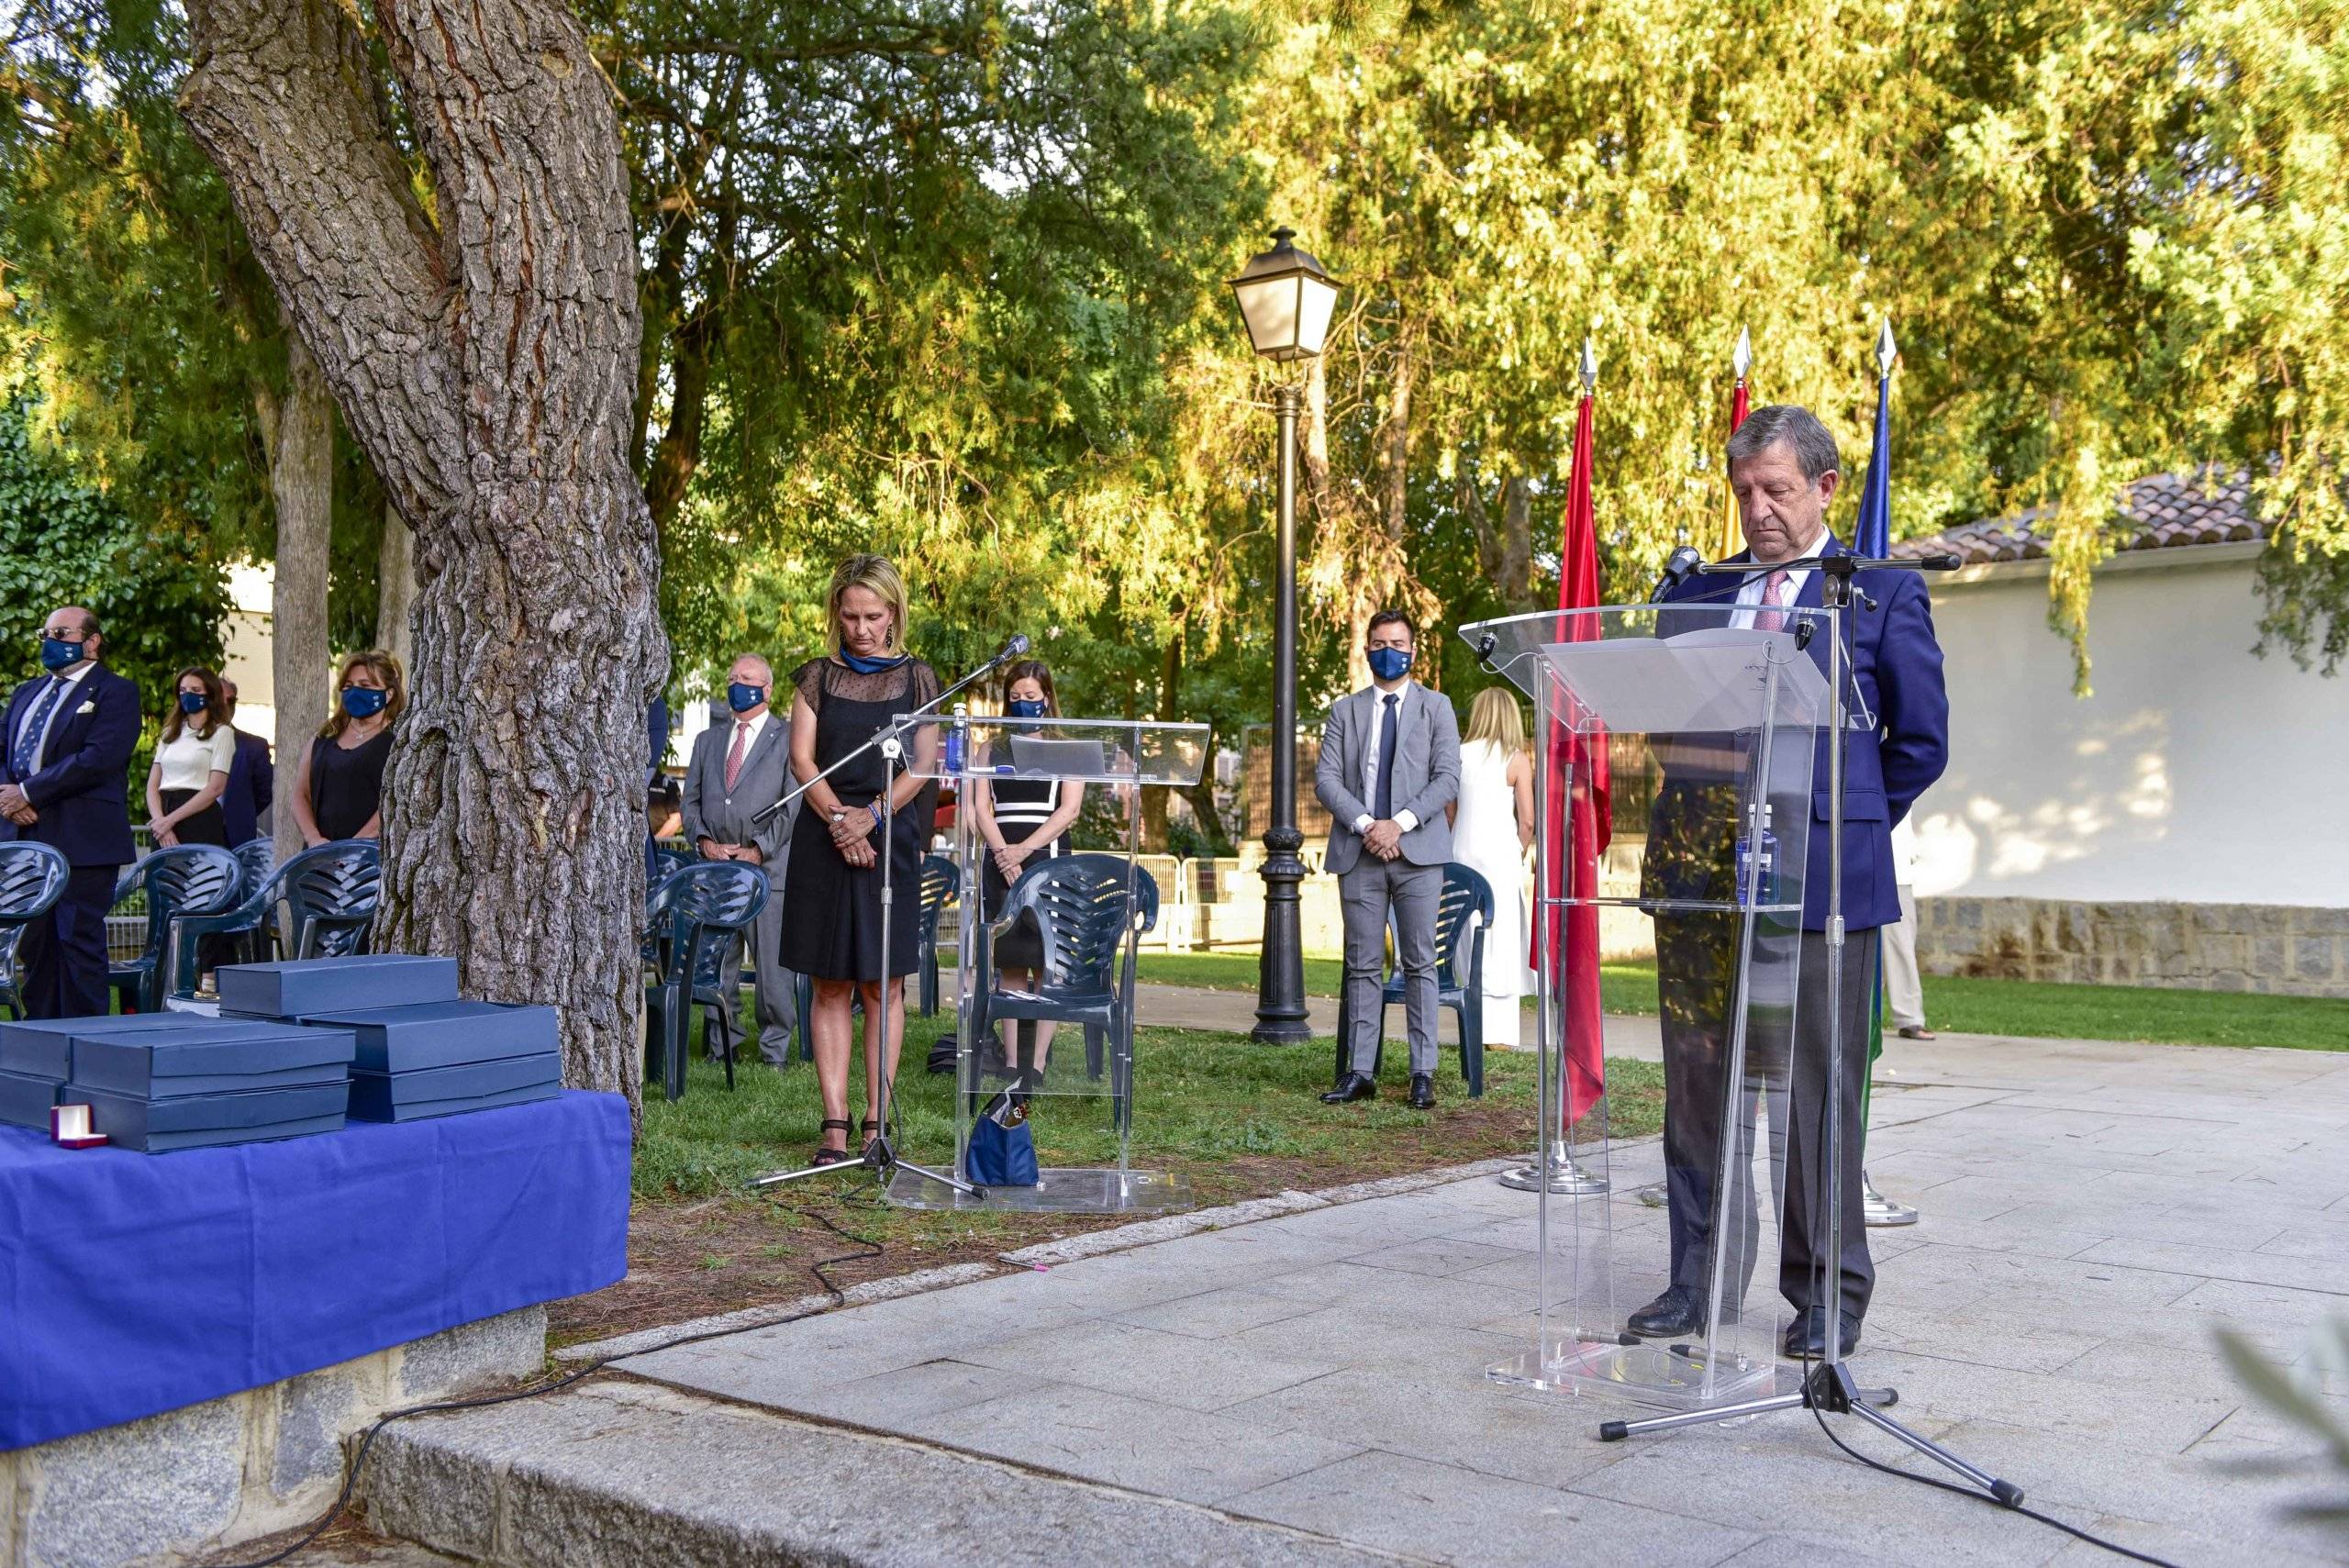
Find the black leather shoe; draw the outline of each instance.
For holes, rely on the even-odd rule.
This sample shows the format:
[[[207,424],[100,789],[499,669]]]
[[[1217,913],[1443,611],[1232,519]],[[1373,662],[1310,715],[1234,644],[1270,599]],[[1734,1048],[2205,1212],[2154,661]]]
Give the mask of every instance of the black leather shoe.
[[[1408,1103],[1411,1107],[1420,1109],[1431,1109],[1436,1106],[1431,1074],[1413,1074],[1410,1079]]]
[[[1336,1105],[1372,1099],[1375,1094],[1375,1084],[1368,1075],[1356,1072],[1350,1072],[1342,1077],[1331,1090],[1319,1096],[1323,1104]]]
[[[1788,1358],[1817,1360],[1825,1358],[1825,1310],[1815,1307],[1798,1311],[1785,1336],[1782,1348]],[[1858,1345],[1861,1332],[1861,1318],[1847,1311],[1840,1312],[1839,1351],[1847,1354]]]
[[[1629,1318],[1626,1326],[1631,1334],[1648,1338],[1682,1336],[1702,1329],[1706,1318],[1704,1296],[1687,1287],[1673,1286]]]

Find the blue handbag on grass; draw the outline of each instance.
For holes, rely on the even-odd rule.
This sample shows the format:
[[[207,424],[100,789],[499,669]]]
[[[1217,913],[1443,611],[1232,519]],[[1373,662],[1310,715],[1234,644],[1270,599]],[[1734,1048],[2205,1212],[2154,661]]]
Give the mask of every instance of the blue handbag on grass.
[[[992,1105],[974,1122],[965,1155],[965,1178],[977,1185],[992,1187],[1036,1187],[1042,1184],[1031,1132],[1023,1117],[1008,1129],[996,1119]]]

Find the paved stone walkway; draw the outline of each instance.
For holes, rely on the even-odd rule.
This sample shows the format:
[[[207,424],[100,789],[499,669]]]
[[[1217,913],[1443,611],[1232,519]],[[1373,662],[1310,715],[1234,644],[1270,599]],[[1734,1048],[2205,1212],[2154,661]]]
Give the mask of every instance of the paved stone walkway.
[[[536,1509],[568,1463],[640,1472],[631,1530],[661,1499],[855,1562],[1268,1562],[1516,1564],[2061,1563],[2115,1560],[2026,1519],[1861,1469],[1799,1414],[1614,1445],[1595,1441],[1594,1423],[1627,1407],[1509,1392],[1483,1372],[1528,1343],[1532,1199],[1479,1177],[1298,1210],[630,1359],[573,1396],[403,1427],[371,1496],[416,1492],[437,1446],[474,1464],[457,1496],[474,1517],[512,1515],[524,1474]],[[1953,1037],[1890,1046],[1869,1158],[1877,1185],[1924,1208],[1919,1227],[1876,1235],[1881,1284],[1857,1363],[1866,1380],[1898,1385],[1903,1419],[2026,1489],[2034,1507],[2182,1563],[2349,1563],[2343,1532],[2294,1518],[2295,1501],[2343,1500],[2304,1440],[2247,1401],[2214,1353],[2210,1326],[2229,1321],[2291,1360],[2321,1317],[2349,1309],[2349,1055]],[[1864,1452],[1914,1469],[1924,1462],[1846,1418],[1837,1430]],[[783,1500],[744,1479],[753,1445],[782,1485],[818,1488]],[[548,1556],[411,1529],[438,1545],[524,1562]],[[607,1525],[545,1535],[579,1555]],[[2321,1396],[2349,1416],[2349,1385],[2336,1379]],[[884,1492],[921,1499],[918,1514],[895,1513]],[[960,1497],[958,1525],[936,1517],[939,1496]],[[1158,995],[1145,1013],[1165,1022],[1177,997]],[[680,1546],[671,1561],[703,1561],[718,1549]],[[1230,1004],[1193,995],[1201,1017]]]

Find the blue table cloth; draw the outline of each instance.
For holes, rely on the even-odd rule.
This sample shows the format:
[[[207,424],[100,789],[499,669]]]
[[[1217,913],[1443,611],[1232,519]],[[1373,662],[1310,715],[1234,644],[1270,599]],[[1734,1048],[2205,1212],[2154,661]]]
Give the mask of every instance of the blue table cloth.
[[[512,1309],[599,1289],[625,1274],[631,1126],[621,1096],[572,1091],[551,1100],[408,1124],[351,1124],[340,1132],[247,1146],[149,1155],[108,1148],[68,1151],[29,1130],[0,1126],[0,1451],[38,1443],[282,1380]]]

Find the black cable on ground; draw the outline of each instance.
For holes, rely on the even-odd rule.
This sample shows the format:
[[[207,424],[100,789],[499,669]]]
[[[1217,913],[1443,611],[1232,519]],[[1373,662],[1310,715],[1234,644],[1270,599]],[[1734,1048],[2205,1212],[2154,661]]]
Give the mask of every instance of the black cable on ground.
[[[826,1306],[768,1321],[685,1335],[616,1356],[598,1359],[550,1383],[494,1395],[426,1404],[388,1412],[376,1418],[362,1435],[335,1502],[328,1510],[296,1540],[267,1557],[230,1568],[274,1568],[316,1541],[345,1513],[374,1437],[392,1422],[420,1415],[478,1408],[538,1397],[571,1387],[618,1361],[800,1321],[845,1306],[844,1289],[831,1279],[828,1271],[845,1262],[882,1257],[886,1250],[882,1242],[849,1231],[822,1212],[785,1206],[793,1214],[819,1225],[857,1246],[858,1250],[818,1260],[807,1266],[830,1299]]]
[[[2140,1552],[2015,1501],[2008,1501],[1972,1486],[1942,1480],[1938,1477],[1879,1462],[1857,1451],[1835,1433],[1817,1402],[1805,1401],[1823,1434],[1842,1453],[1874,1470],[1987,1504],[2047,1526],[2087,1543],[2156,1568],[2179,1568],[2167,1560]],[[1815,1244],[1823,1234],[1821,1207],[1831,1202],[1826,1187],[1827,1140],[1823,1135],[1813,1155],[1812,1209],[1813,1258],[1811,1265],[1812,1298],[1819,1311],[1841,1314],[1842,1280],[1834,1280],[1831,1304],[1823,1250]],[[1827,1083],[1820,1098],[1820,1112],[1822,1135],[1827,1126],[1832,1099],[1840,1091],[1839,1084]],[[1815,1360],[1806,1353],[1800,1358],[1807,1389]],[[1871,961],[1871,995],[1875,991],[1874,973],[1878,959]],[[1865,1128],[1860,1128],[1860,1143],[1864,1154]],[[1831,1003],[1841,1009],[1841,997]]]

